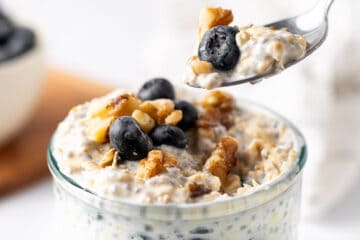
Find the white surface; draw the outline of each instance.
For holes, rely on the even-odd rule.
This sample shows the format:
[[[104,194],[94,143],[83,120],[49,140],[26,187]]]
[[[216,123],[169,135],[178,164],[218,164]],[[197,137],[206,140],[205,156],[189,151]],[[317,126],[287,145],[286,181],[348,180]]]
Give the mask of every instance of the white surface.
[[[52,185],[50,178],[40,181],[31,188],[17,193],[4,198],[0,199],[0,239],[9,240],[21,240],[26,239],[47,240],[52,239],[52,225],[55,219],[53,219],[53,208]],[[360,207],[355,208],[352,206],[357,206],[360,201],[360,194],[356,195],[351,194],[347,199],[342,207],[334,211],[326,220],[314,222],[302,222],[300,228],[300,236],[299,240],[359,240],[360,232]]]

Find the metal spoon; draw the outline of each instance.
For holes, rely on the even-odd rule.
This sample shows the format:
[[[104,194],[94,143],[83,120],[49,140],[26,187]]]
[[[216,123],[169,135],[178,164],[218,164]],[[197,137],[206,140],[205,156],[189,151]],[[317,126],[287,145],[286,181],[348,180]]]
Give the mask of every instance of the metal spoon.
[[[306,39],[307,43],[307,50],[305,55],[301,58],[295,61],[290,62],[284,65],[283,70],[301,61],[307,57],[322,45],[325,40],[327,36],[328,28],[328,14],[334,0],[320,0],[315,7],[309,11],[303,14],[290,18],[289,18],[264,25],[268,27],[273,26],[277,29],[283,28],[287,28],[289,32],[296,34],[301,35]],[[232,81],[224,81],[220,87],[231,86],[241,84],[249,82],[252,83],[256,83],[260,81],[265,78],[268,78],[282,71],[271,71],[266,73],[248,77]],[[197,86],[191,85],[194,87],[199,87]]]

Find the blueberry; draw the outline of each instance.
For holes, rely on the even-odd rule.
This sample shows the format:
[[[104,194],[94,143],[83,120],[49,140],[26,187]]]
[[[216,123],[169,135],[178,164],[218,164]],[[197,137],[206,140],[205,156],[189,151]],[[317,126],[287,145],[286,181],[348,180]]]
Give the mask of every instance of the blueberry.
[[[183,131],[179,128],[175,126],[165,125],[158,125],[150,134],[150,136],[155,146],[156,145],[162,145],[162,144],[174,146],[178,148],[185,148],[187,144],[187,140],[185,135]]]
[[[26,28],[19,27],[15,27],[13,32],[9,39],[7,39],[5,43],[2,45],[0,43],[0,62],[2,61],[11,59],[21,55],[33,48],[35,44],[35,34],[30,30]]]
[[[0,45],[6,44],[4,43],[9,39],[12,34],[14,30],[14,27],[12,23],[6,16],[1,13],[0,14]]]
[[[6,45],[7,45],[7,49],[11,55],[12,57],[20,55],[27,51],[33,47],[35,43],[35,36],[33,32],[26,28],[18,27],[14,29],[14,33],[8,41]]]
[[[152,142],[148,135],[145,134],[133,118],[128,116],[124,116],[119,118],[114,121],[110,127],[109,133],[110,137],[110,141],[113,147],[117,150],[120,157],[125,160],[138,160],[142,159],[146,157],[148,152],[152,149]]]
[[[152,100],[161,98],[174,99],[175,99],[175,93],[174,88],[171,83],[167,79],[163,78],[155,78],[145,82],[145,83],[140,89],[138,93],[138,97],[141,99],[146,100]]]
[[[210,62],[217,69],[222,71],[226,71],[234,68],[241,54],[236,42],[235,36],[238,32],[238,29],[228,26],[217,26],[205,32],[202,38],[199,46],[198,53],[200,60]]]
[[[194,126],[196,121],[198,118],[198,113],[195,107],[190,103],[184,100],[176,100],[174,101],[175,105],[175,109],[181,110],[183,114],[182,120],[178,123],[178,127],[179,127],[184,130],[186,130]]]

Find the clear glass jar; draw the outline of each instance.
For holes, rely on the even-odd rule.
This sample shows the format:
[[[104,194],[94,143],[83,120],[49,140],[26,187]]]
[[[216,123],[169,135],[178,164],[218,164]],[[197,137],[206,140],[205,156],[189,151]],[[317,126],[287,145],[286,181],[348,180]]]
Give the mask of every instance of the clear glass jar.
[[[171,205],[145,205],[105,199],[83,188],[60,171],[52,154],[51,142],[48,151],[48,164],[54,179],[54,185],[56,200],[56,220],[55,225],[59,239],[96,240],[110,240],[114,239],[129,240],[160,240],[164,239],[175,240],[181,239],[188,240],[233,240],[237,239],[252,240],[293,240],[297,239],[301,190],[301,173],[307,157],[305,141],[300,132],[288,121],[274,112],[254,104],[241,101],[241,105],[245,104],[254,109],[269,113],[287,123],[293,133],[295,141],[295,147],[298,153],[295,166],[269,184],[260,187],[251,193],[219,201],[191,204]]]

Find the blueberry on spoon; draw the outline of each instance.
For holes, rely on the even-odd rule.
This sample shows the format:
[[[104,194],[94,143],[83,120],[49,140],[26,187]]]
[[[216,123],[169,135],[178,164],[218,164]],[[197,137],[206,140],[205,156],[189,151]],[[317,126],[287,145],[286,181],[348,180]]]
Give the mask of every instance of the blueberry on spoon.
[[[234,68],[241,54],[236,42],[236,38],[235,37],[239,30],[233,27],[227,26],[217,26],[205,32],[203,36],[199,45],[198,54],[200,60],[210,62],[214,67],[214,68],[219,70],[224,71],[230,70]]]

